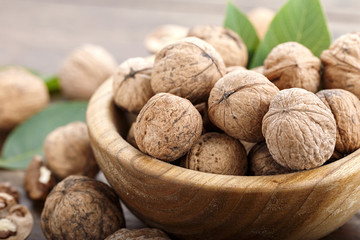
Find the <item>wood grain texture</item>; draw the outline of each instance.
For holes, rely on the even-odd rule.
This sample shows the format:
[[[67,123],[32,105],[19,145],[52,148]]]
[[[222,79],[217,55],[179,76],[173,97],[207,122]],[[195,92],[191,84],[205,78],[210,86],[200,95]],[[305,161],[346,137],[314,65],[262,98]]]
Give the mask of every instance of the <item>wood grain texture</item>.
[[[181,239],[318,239],[328,234],[342,225],[357,212],[360,207],[360,149],[338,161],[313,170],[283,175],[253,177],[245,176],[228,176],[203,173],[185,169],[160,161],[143,154],[126,142],[117,131],[124,126],[124,117],[115,113],[116,109],[112,100],[111,79],[101,86],[90,101],[87,113],[87,121],[92,145],[98,162],[107,179],[123,201],[134,214],[150,226],[162,229]]]

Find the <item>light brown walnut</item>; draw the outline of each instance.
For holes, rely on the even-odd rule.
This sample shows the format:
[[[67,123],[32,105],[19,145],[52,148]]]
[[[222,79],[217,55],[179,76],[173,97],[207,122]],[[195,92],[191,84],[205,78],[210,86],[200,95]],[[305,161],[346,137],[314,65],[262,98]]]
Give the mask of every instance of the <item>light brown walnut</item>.
[[[113,234],[107,237],[105,240],[170,240],[170,239],[167,234],[160,230],[155,228],[150,228],[132,229],[128,229],[124,228],[117,231]]]
[[[138,148],[136,142],[134,133],[135,127],[135,123],[134,121],[131,125],[131,126],[128,132],[126,137],[126,141],[132,145],[133,147]]]
[[[154,157],[166,161],[173,161],[186,154],[196,140],[200,137],[202,130],[202,119],[200,114],[190,101],[180,97],[167,93],[160,93],[152,97],[139,113],[136,120],[134,133],[136,142],[141,151]]]
[[[269,150],[276,162],[285,167],[294,170],[301,170],[314,168],[320,166],[331,157],[334,151],[336,139],[336,123],[333,115],[330,110],[315,94],[300,88],[293,88],[280,91],[271,101],[269,111],[264,115],[262,129]]]
[[[271,100],[275,94],[279,91],[277,87],[261,74],[248,70],[237,70],[226,75],[217,82],[211,91],[208,103],[210,120],[218,127],[230,136],[248,142],[258,142],[264,139],[261,129],[262,125],[262,119],[267,111]]]
[[[212,25],[201,25],[193,27],[189,31],[188,36],[192,37],[196,37],[201,39],[211,44],[221,56],[224,62],[227,67],[232,66],[241,66],[245,67],[247,65],[248,57],[248,51],[246,46],[239,35],[233,31],[229,29],[220,26]]]
[[[332,43],[329,49],[323,51],[321,55],[321,60],[324,66],[324,74],[323,72],[324,86],[326,88],[338,88],[347,90],[351,92],[360,98],[360,83],[359,79],[360,75],[360,32],[353,32],[341,36]]]
[[[23,122],[47,106],[50,97],[49,96],[48,90],[43,80],[21,67],[13,66],[8,66],[0,69],[0,131],[9,131],[19,124]]]
[[[137,57],[139,58],[131,58],[125,61],[118,67],[113,75],[113,91],[114,101],[117,106],[127,111],[131,112],[138,113],[141,109],[146,103],[154,94],[150,82],[153,65],[154,64],[144,58]]]
[[[88,100],[99,86],[112,75],[116,68],[116,62],[111,54],[101,47],[96,45],[86,44],[72,51],[68,57],[63,61],[58,73],[61,90],[65,96],[71,99],[79,99]]]
[[[99,170],[90,143],[90,141],[86,124],[82,122],[73,122],[58,128],[49,133],[44,142],[44,153],[46,165],[54,174],[57,178],[62,179],[71,175],[81,175],[93,177],[97,174]]]
[[[282,166],[275,161],[269,151],[265,142],[260,142],[253,146],[248,155],[249,164],[249,168],[251,175],[259,176],[266,175],[272,175],[283,174],[293,172],[292,170]]]
[[[206,101],[211,90],[214,85],[225,73],[225,66],[221,57],[213,47],[208,43],[200,39],[193,37],[189,38],[186,38],[175,43],[167,46],[157,53],[156,56],[151,81],[151,86],[155,93],[166,92],[188,99],[194,104]]]
[[[166,24],[158,27],[148,34],[145,38],[144,42],[147,49],[149,51],[153,53],[156,53],[162,49],[162,48],[179,40],[186,37],[188,32],[188,28],[183,26],[171,24]]]
[[[286,42],[281,44],[280,44],[273,48],[264,61],[264,75],[277,86],[280,90],[290,88],[302,88],[312,92],[317,92],[320,84],[320,70],[321,64],[320,59],[313,55],[313,54],[309,49],[297,42]]]
[[[324,103],[331,111],[335,118],[336,122],[336,142],[335,149],[339,152],[344,154],[348,154],[360,148],[360,101],[355,95],[350,92],[346,90],[340,89],[327,89],[320,91],[316,94]]]
[[[82,240],[95,239],[104,239],[111,234],[120,228],[125,227],[125,222],[121,206],[118,197],[113,189],[101,182],[84,176],[69,176],[55,186],[46,199],[43,210],[41,214],[41,227],[44,234],[47,239],[67,240],[72,239]]]
[[[227,67],[226,70],[226,74],[227,74],[234,71],[239,70],[246,70],[246,68],[241,66],[229,66],[231,67]]]
[[[247,158],[245,148],[240,142],[240,141],[224,134],[212,132],[213,133],[207,133],[201,136],[193,145],[184,160],[186,162],[179,164],[187,168],[203,172],[228,175],[245,175],[247,171]]]

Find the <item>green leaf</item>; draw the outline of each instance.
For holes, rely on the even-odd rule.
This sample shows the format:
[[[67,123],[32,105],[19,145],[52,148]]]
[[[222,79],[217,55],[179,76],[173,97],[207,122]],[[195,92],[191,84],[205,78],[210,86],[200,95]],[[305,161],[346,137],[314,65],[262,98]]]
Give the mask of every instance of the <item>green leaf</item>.
[[[60,86],[58,77],[56,75],[52,75],[50,76],[42,77],[42,78],[46,84],[49,91],[50,92],[55,92],[60,90]]]
[[[81,121],[85,122],[85,115],[87,106],[87,102],[61,102],[59,103],[54,103],[19,126],[8,136],[3,148],[2,158],[0,160],[0,167],[11,169],[22,169],[26,168],[32,157],[36,154],[43,154],[42,149],[43,143],[47,135],[56,128],[67,124],[73,121]]]
[[[245,44],[248,50],[249,58],[250,60],[258,45],[259,41],[258,37],[254,28],[250,21],[248,20],[247,16],[236,7],[233,3],[229,1],[227,4],[226,11],[225,19],[223,24],[225,28],[229,28],[235,32],[241,37]]]
[[[289,41],[295,41],[301,43],[312,51],[314,55],[319,56],[323,50],[328,48],[331,42],[331,38],[321,4],[319,0],[289,0],[278,12],[275,16],[263,40],[256,51],[250,65],[250,68],[256,67],[262,65],[266,57],[274,47],[281,43]]]

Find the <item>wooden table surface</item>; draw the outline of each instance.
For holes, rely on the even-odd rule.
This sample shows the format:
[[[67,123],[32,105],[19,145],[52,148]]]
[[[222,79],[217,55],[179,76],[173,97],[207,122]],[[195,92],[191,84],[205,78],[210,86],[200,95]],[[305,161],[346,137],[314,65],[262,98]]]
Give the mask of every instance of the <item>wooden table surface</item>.
[[[226,1],[214,0],[111,0],[80,0],[76,1],[66,0],[0,0],[0,65],[9,64],[23,65],[45,74],[55,74],[61,62],[71,50],[85,43],[92,43],[101,45],[111,52],[119,63],[130,57],[145,56],[149,55],[143,44],[143,39],[148,33],[159,25],[172,23],[190,27],[199,24],[215,24],[222,25]],[[322,1],[328,21],[330,30],[334,39],[342,34],[360,30],[360,1],[350,0],[326,0]],[[28,239],[37,240],[45,239],[40,229],[39,218],[41,211],[42,203],[30,201],[22,188],[24,171],[14,171],[0,170],[0,182],[9,181],[21,192],[21,202],[30,208],[35,219],[35,224],[32,233]],[[338,239],[351,240],[360,239],[360,211],[348,223],[323,239],[332,240]],[[284,0],[263,1],[259,0],[248,1],[241,0],[233,2],[246,12],[255,7],[262,6],[276,10],[287,1]],[[137,228],[145,226],[125,208],[126,223],[129,228]],[[97,178],[106,181],[101,173]]]

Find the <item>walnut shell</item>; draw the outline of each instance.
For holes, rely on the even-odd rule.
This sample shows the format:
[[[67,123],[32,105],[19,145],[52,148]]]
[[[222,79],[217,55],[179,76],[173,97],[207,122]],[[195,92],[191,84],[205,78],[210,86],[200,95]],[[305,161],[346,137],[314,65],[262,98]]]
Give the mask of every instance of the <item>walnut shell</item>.
[[[360,98],[360,83],[359,79],[360,75],[360,32],[352,32],[344,35],[340,37],[332,43],[328,50],[324,50],[321,55],[321,60],[324,66],[324,74],[323,72],[324,86],[326,88],[339,88],[347,90],[351,92]]]
[[[88,100],[98,87],[107,79],[112,75],[116,68],[116,63],[113,57],[103,47],[88,44],[75,49],[63,62],[58,73],[61,90],[65,96],[71,99],[81,99]]]
[[[166,92],[189,99],[192,103],[196,104],[207,100],[207,98],[213,86],[225,73],[225,66],[221,57],[212,46],[204,41],[194,37],[186,38],[164,48],[156,54],[155,62],[152,75],[151,86],[155,93]]]
[[[352,152],[360,148],[360,101],[355,95],[350,92],[346,90],[340,89],[328,89],[320,91],[316,94],[331,111],[335,118],[336,122],[336,143],[335,148],[339,153],[347,154]]]
[[[145,37],[145,41],[144,41],[146,49],[152,53],[156,53],[166,46],[186,37],[188,32],[188,28],[187,27],[171,24],[165,24],[167,25],[162,25],[158,27],[155,29]]]
[[[0,131],[9,131],[22,122],[23,122],[47,106],[49,100],[49,94],[47,88],[42,79],[32,74],[28,71],[21,67],[11,66],[1,68],[0,73]]]
[[[156,158],[167,161],[173,161],[185,155],[195,141],[200,137],[202,130],[202,121],[200,113],[196,109],[189,101],[180,97],[167,93],[159,93],[150,99],[137,116],[134,134],[137,145],[141,151]]]
[[[221,56],[224,62],[227,67],[232,66],[241,66],[245,67],[247,65],[248,57],[248,51],[246,46],[239,35],[233,31],[220,26],[210,25],[200,25],[192,28],[188,31],[188,36],[192,37],[196,37],[201,39],[211,44]]]
[[[336,139],[336,123],[333,115],[330,110],[315,94],[300,88],[293,88],[280,91],[271,101],[269,111],[264,115],[262,130],[269,150],[276,162],[285,167],[295,170],[300,170],[309,169],[320,166],[332,156],[334,150]]]
[[[62,179],[70,175],[83,175],[93,177],[97,174],[99,170],[90,143],[90,141],[86,124],[82,122],[72,122],[65,126],[60,127],[52,131],[46,138],[44,142],[44,154],[46,161],[46,165],[58,178]]]
[[[313,53],[306,47],[296,42],[286,42],[275,46],[264,61],[264,75],[277,86],[280,90],[288,88],[302,88],[315,93],[318,89],[320,84],[320,72],[321,64],[320,59],[313,55]]]
[[[24,181],[25,189],[30,199],[37,200],[45,200],[48,194],[55,185],[56,183],[54,175],[52,174],[50,170],[46,168],[44,161],[43,163],[43,158],[39,155],[35,155],[30,162],[27,168],[25,175]]]
[[[253,147],[250,151],[248,156],[249,162],[249,168],[251,175],[259,176],[266,175],[270,175],[283,174],[293,172],[292,170],[282,166],[275,161],[269,151],[265,142],[260,142],[253,146]]]
[[[126,137],[126,141],[133,146],[133,147],[138,148],[136,142],[134,133],[135,129],[135,123],[134,121],[131,125],[131,126],[128,132]]]
[[[256,32],[260,40],[263,40],[267,32],[269,26],[272,21],[275,14],[275,13],[276,12],[271,9],[259,7],[260,8],[255,8],[251,10],[251,11],[247,13],[247,16],[250,21],[255,29]]]
[[[217,82],[211,91],[208,103],[209,107],[209,117],[212,122],[230,136],[248,142],[258,142],[263,140],[264,138],[261,131],[262,119],[268,109],[272,97],[279,91],[277,87],[261,74],[248,70],[237,70],[226,75]]]
[[[13,196],[4,192],[0,192],[0,238],[8,240],[22,240],[27,238],[30,234],[32,230],[33,224],[33,218],[30,212],[27,207],[19,204],[17,202]]]
[[[84,176],[69,176],[55,186],[46,199],[43,210],[41,214],[41,227],[44,234],[47,239],[55,239],[62,240],[75,239],[79,240],[98,239],[104,239],[111,234],[120,228],[125,227],[125,222],[121,206],[118,197],[113,189],[101,182]]]
[[[133,229],[126,229],[124,228],[117,231],[113,234],[107,237],[105,240],[147,240],[145,239],[154,240],[170,240],[170,239],[167,234],[160,230],[155,228],[151,228]]]
[[[137,57],[139,58],[131,58],[125,61],[118,67],[113,75],[113,89],[114,101],[117,106],[130,112],[138,113],[141,109],[146,103],[154,94],[150,83],[151,75],[153,67],[153,63],[143,58]]]
[[[247,171],[247,158],[245,149],[242,144],[238,140],[224,134],[212,132],[213,133],[207,133],[203,135],[195,142],[186,156],[185,163],[179,164],[186,167],[186,168],[203,172],[228,175],[245,175]]]
[[[246,68],[241,66],[229,66],[231,67],[227,67],[226,70],[226,74],[227,74],[234,71],[239,70],[246,70]]]

